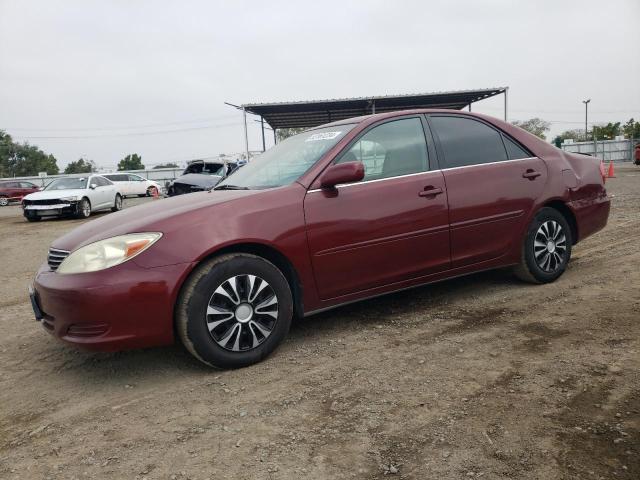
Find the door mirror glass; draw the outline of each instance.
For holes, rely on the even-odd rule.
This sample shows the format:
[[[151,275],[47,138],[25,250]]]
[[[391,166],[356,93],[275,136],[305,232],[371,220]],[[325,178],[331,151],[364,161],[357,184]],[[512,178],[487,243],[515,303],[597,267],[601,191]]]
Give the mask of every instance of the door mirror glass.
[[[323,174],[320,180],[322,188],[331,188],[339,184],[352,183],[361,181],[364,177],[365,172],[363,163],[358,161],[331,165]]]

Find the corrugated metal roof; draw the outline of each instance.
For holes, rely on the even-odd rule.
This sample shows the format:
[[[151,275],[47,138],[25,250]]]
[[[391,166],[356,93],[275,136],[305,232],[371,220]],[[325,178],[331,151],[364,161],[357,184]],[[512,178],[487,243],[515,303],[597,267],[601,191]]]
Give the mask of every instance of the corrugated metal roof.
[[[472,103],[497,95],[506,91],[507,87],[496,87],[483,89],[396,95],[377,96],[322,100],[247,104],[241,105],[246,111],[263,117],[266,122],[273,128],[315,127],[322,124],[354,117],[371,114],[375,104],[375,113],[379,113],[419,108],[438,108],[461,109]]]

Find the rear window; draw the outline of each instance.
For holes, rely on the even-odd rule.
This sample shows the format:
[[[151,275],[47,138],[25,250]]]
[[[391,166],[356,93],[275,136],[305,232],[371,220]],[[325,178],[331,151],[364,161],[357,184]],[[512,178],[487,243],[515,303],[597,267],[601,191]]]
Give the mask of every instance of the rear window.
[[[467,118],[451,116],[432,116],[431,121],[444,155],[444,168],[450,168],[482,164],[507,160],[506,150],[499,132],[481,122]]]

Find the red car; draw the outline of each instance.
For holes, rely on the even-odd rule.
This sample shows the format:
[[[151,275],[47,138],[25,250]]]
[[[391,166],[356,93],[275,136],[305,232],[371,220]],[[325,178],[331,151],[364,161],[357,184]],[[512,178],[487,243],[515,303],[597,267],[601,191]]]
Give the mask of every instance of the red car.
[[[30,182],[22,181],[4,181],[0,183],[0,206],[6,206],[11,202],[16,202],[21,200],[24,196],[41,190],[38,186]]]
[[[483,115],[447,110],[414,110],[360,117],[320,126],[283,141],[225,179],[212,190],[150,203],[86,223],[53,243],[47,261],[37,274],[31,294],[35,314],[45,328],[64,341],[94,349],[113,350],[171,344],[176,334],[193,355],[208,365],[238,368],[257,362],[272,352],[287,334],[293,316],[305,316],[351,302],[483,270],[514,265],[518,277],[540,284],[556,280],[565,270],[574,244],[606,226],[610,205],[596,158],[567,153],[510,124]]]

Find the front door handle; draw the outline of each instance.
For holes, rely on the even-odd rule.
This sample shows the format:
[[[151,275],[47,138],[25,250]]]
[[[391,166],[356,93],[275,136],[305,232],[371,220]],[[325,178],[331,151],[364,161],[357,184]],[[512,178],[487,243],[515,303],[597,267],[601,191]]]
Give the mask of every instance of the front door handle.
[[[527,169],[525,173],[523,173],[522,177],[530,180],[534,180],[538,177],[541,176],[541,173],[531,169]]]
[[[443,193],[443,191],[441,188],[432,186],[426,186],[424,190],[420,191],[418,195],[421,197],[435,197],[435,196]]]

